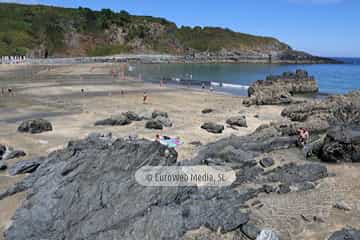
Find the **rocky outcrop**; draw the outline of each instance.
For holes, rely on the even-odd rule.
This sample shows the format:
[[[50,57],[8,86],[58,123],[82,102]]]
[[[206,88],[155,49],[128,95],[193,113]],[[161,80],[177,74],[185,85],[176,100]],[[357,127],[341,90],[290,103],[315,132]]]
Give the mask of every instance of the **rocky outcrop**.
[[[360,239],[360,230],[358,230],[351,228],[345,228],[341,230],[334,233],[330,236],[328,240],[356,240]]]
[[[326,120],[332,125],[339,125],[360,124],[360,91],[355,91],[345,95],[333,95],[321,100],[314,100],[289,106],[285,108],[282,112],[282,116],[287,117],[293,121],[305,122],[305,121],[317,118]]]
[[[201,111],[203,115],[204,114],[207,114],[213,112],[214,110],[210,108],[206,108]]]
[[[21,157],[26,156],[26,153],[24,151],[20,150],[14,150],[10,148],[9,148],[5,154],[3,156],[3,160],[8,160]]]
[[[205,123],[200,127],[203,129],[211,133],[219,134],[223,132],[224,128],[224,126],[222,125],[211,122],[207,122]]]
[[[123,114],[119,114],[121,115],[114,116],[103,120],[98,120],[100,121],[95,122],[95,126],[103,125],[106,126],[122,126],[130,124],[133,121],[129,119],[127,115]]]
[[[246,118],[245,116],[237,116],[235,117],[230,117],[230,118],[226,120],[226,123],[232,126],[245,127],[247,127],[247,123]]]
[[[340,127],[335,127],[329,130],[326,135],[322,148],[320,150],[319,156],[323,161],[335,163],[344,162],[360,162],[360,126],[344,126]]]
[[[154,110],[152,113],[152,118],[154,119],[158,117],[162,117],[167,118],[169,117],[167,112],[160,111],[158,110]]]
[[[35,171],[39,166],[40,165],[40,161],[36,160],[25,160],[15,163],[9,170],[9,174],[12,176],[19,175],[17,174],[31,173]]]
[[[30,120],[27,120],[21,123],[22,124],[18,127],[18,131],[21,132],[26,132],[34,134],[43,133],[41,132],[51,131],[53,130],[52,125],[49,121],[42,119],[34,119]]]
[[[148,120],[145,124],[145,128],[150,129],[161,130],[163,129],[163,125],[162,122],[161,122],[158,120]]]
[[[1,144],[0,145],[0,160],[2,160],[2,158],[6,151],[6,146]]]
[[[259,163],[263,168],[267,168],[273,166],[274,164],[274,160],[271,158],[264,158],[260,160]]]
[[[313,76],[309,76],[307,72],[303,70],[298,70],[294,73],[290,72],[286,72],[279,76],[270,75],[264,80],[259,80],[255,82],[250,86],[248,90],[248,94],[249,98],[245,99],[243,103],[247,105],[265,105],[284,104],[288,104],[294,102],[292,98],[292,94],[317,93],[319,88],[316,81]]]
[[[0,171],[3,171],[7,169],[7,166],[4,162],[0,160]]]
[[[38,160],[41,164],[36,171],[0,195],[0,199],[21,191],[32,189],[22,207],[17,210],[10,227],[6,230],[5,239],[15,240],[22,239],[113,239],[119,236],[123,239],[182,239],[183,235],[189,231],[205,226],[212,232],[226,233],[238,229],[248,236],[254,237],[259,234],[259,227],[248,225],[251,212],[246,206],[248,200],[256,198],[259,193],[273,193],[277,188],[265,184],[284,186],[291,190],[302,184],[314,183],[327,176],[326,167],[320,164],[289,164],[267,171],[259,166],[256,159],[265,152],[293,147],[297,137],[282,136],[275,128],[262,128],[247,136],[232,136],[202,147],[196,157],[188,161],[177,162],[177,152],[157,142],[145,140],[136,140],[116,139],[98,134],[94,134],[83,140],[69,142],[66,148],[52,153],[44,159]],[[146,187],[135,182],[134,174],[142,166],[200,165],[230,166],[236,173],[236,180],[231,186],[222,188],[172,187]]]

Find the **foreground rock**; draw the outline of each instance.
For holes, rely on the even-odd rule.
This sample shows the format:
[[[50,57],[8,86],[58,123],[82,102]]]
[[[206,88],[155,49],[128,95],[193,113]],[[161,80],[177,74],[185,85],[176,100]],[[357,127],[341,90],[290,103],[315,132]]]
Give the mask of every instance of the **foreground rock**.
[[[251,212],[246,206],[248,200],[256,198],[259,193],[272,193],[265,184],[285,184],[291,188],[309,182],[315,184],[320,179],[327,176],[326,166],[318,164],[298,165],[294,164],[284,165],[267,172],[257,164],[256,158],[265,152],[292,147],[296,138],[275,134],[276,130],[263,129],[245,137],[232,136],[204,146],[196,157],[188,161],[177,162],[177,152],[159,143],[143,140],[108,139],[95,135],[83,140],[70,142],[66,148],[52,153],[44,159],[36,171],[0,195],[0,199],[19,192],[31,189],[22,207],[17,210],[10,227],[6,230],[5,240],[30,239],[117,239],[120,235],[122,239],[182,239],[185,233],[205,226],[211,231],[221,234],[237,230],[252,236],[257,235],[261,226],[247,226]],[[135,171],[144,166],[200,165],[231,166],[236,172],[236,181],[229,187],[216,188],[196,187],[145,187],[137,183],[134,178]]]
[[[119,114],[121,115],[113,116],[113,117],[102,120],[95,122],[95,126],[103,125],[106,126],[122,126],[130,124],[133,121],[129,119],[127,115],[123,114]]]
[[[206,122],[208,123],[204,123],[201,127],[201,128],[206,130],[207,131],[211,133],[219,134],[223,132],[224,128],[224,126],[222,125],[211,122]]]
[[[11,147],[3,145],[0,144],[0,160],[4,160],[4,161],[12,159],[21,157],[26,156],[26,153],[24,151],[20,150],[15,150]]]
[[[0,145],[0,160],[2,160],[2,158],[6,151],[6,146],[1,144]]]
[[[150,129],[161,130],[163,129],[163,125],[161,121],[157,120],[150,120],[145,123],[145,128]]]
[[[328,240],[359,240],[360,238],[360,230],[358,230],[350,228],[345,228],[347,229],[343,229],[332,234]]]
[[[210,108],[206,108],[201,111],[203,114],[207,114],[213,112],[214,110]]]
[[[33,172],[39,167],[40,163],[39,161],[35,160],[23,160],[25,161],[20,161],[14,164],[9,170],[9,174],[12,176],[19,175],[17,174],[31,173]]]
[[[29,133],[36,134],[48,131],[52,131],[53,130],[52,125],[49,121],[42,119],[35,119],[31,120],[27,120],[21,123],[22,124],[18,127],[18,131],[21,132],[27,132]]]
[[[0,161],[0,171],[6,170],[7,169],[7,165],[2,161]]]
[[[259,80],[255,82],[249,87],[248,92],[249,99],[244,100],[244,104],[251,105],[263,105],[284,104],[288,104],[293,102],[292,95],[295,94],[314,93],[318,92],[318,86],[316,81],[313,76],[309,76],[307,72],[303,70],[298,70],[294,73],[290,72],[286,72],[279,76],[275,76],[271,75],[266,78],[266,80]]]
[[[247,123],[246,118],[245,116],[238,116],[236,117],[230,117],[230,118],[226,120],[226,123],[232,126],[245,127],[247,127]]]

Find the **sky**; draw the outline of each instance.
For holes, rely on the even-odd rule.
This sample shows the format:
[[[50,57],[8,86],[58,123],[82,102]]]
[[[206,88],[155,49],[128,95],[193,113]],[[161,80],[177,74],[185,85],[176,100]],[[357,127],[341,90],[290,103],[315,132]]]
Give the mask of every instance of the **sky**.
[[[132,14],[141,15],[148,15],[165,18],[175,23],[179,26],[216,26],[229,28],[235,31],[264,36],[272,36],[288,44],[295,49],[305,51],[315,55],[331,57],[360,57],[360,0],[97,0],[20,0],[12,2],[18,2],[34,4],[43,4],[68,7],[87,7],[94,9],[110,8],[115,11],[125,10]]]

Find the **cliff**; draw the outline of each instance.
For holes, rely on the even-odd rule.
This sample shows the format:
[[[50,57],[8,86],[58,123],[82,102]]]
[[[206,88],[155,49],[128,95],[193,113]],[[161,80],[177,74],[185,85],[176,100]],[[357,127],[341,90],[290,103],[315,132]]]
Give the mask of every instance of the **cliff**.
[[[320,63],[337,62],[330,59],[315,57],[306,53],[295,51],[289,46],[274,38],[256,36],[235,32],[231,30],[213,27],[178,27],[173,23],[165,19],[146,16],[134,16],[124,11],[116,13],[107,8],[97,12],[87,8],[74,9],[37,5],[25,5],[9,3],[0,3],[0,56],[13,55],[25,55],[36,58],[59,57],[106,56],[118,54],[168,54],[178,56],[183,56],[186,61],[201,62],[255,62]]]

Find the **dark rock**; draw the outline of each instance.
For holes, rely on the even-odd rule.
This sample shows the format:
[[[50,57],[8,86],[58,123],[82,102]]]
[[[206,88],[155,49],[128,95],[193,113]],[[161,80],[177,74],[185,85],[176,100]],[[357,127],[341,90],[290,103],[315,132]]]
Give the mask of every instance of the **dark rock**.
[[[332,234],[329,238],[329,240],[359,240],[360,238],[360,230],[358,230],[351,228],[345,228]]]
[[[6,170],[7,169],[7,165],[2,161],[0,161],[0,171]]]
[[[336,163],[341,162],[360,162],[360,127],[346,126],[348,127],[335,127],[330,129],[327,134],[324,141],[322,148],[320,149],[319,156],[323,161]]]
[[[226,123],[230,125],[234,125],[240,127],[247,127],[246,117],[244,116],[239,116],[237,117],[232,117],[228,119],[227,119]]]
[[[130,124],[132,122],[126,115],[122,114],[120,114],[120,115],[109,118],[95,122],[95,126],[103,125],[106,126],[121,126]]]
[[[330,126],[337,125],[360,125],[360,91],[356,91],[345,95],[333,95],[321,100],[314,100],[289,106],[285,108],[282,112],[282,116],[287,117],[293,121],[297,121],[304,122],[304,125],[309,125],[315,120],[325,122],[327,122],[327,126],[326,131]]]
[[[203,114],[207,114],[213,112],[214,110],[210,108],[206,108],[201,111]]]
[[[249,99],[245,100],[244,104],[251,105],[255,104],[258,105],[285,104],[293,103],[292,94],[314,93],[318,92],[318,88],[317,83],[313,77],[309,77],[306,71],[299,70],[295,73],[285,73],[280,76],[274,76],[272,75],[267,77],[266,80],[259,80],[255,82],[249,87],[248,91]]]
[[[311,182],[302,182],[296,185],[296,187],[298,192],[310,190],[315,188],[315,184]]]
[[[5,154],[6,150],[6,146],[1,144],[0,145],[0,160],[1,160],[3,155]]]
[[[280,166],[264,174],[267,176],[267,181],[272,182],[280,182],[284,184],[293,185],[298,183],[309,182],[314,182],[322,178],[327,177],[328,173],[327,174],[327,169],[324,165],[318,164],[311,164],[297,165],[294,163],[290,163],[283,166]]]
[[[294,137],[283,136],[273,128],[264,128],[246,136],[231,136],[202,147],[196,157],[188,161],[177,161],[177,152],[155,141],[141,140],[128,141],[123,139],[109,140],[92,137],[78,141],[71,141],[66,148],[52,153],[44,159],[36,171],[4,192],[0,192],[0,199],[22,191],[29,190],[25,204],[16,211],[10,227],[5,232],[5,240],[32,239],[117,239],[120,235],[122,239],[182,239],[185,233],[203,226],[219,234],[242,229],[253,217],[250,209],[243,208],[251,200],[256,200],[258,194],[264,192],[266,183],[294,185],[305,182],[314,182],[328,175],[325,167],[319,164],[285,165],[266,172],[258,165],[256,159],[265,152],[293,147]],[[135,182],[134,173],[143,166],[179,166],[203,165],[231,167],[236,173],[236,181],[229,187],[145,187]]]
[[[156,142],[141,140],[131,142],[119,139],[110,144],[103,141],[104,140],[88,139],[70,142],[67,148],[54,152],[47,157],[36,171],[27,177],[4,194],[0,194],[0,198],[19,191],[32,188],[24,205],[15,212],[11,226],[6,230],[5,239],[15,240],[20,239],[117,239],[120,235],[122,239],[181,239],[186,232],[204,226],[214,231],[220,230],[225,233],[239,228],[249,221],[248,213],[242,211],[241,206],[250,199],[256,196],[256,191],[245,191],[239,192],[231,188],[161,187],[145,187],[135,182],[134,175],[139,168],[145,165],[153,166],[172,165],[176,163],[176,156],[165,157],[166,147]]]
[[[25,161],[20,161],[14,164],[9,170],[9,174],[12,176],[19,175],[17,174],[31,173],[33,172],[39,167],[40,163],[39,161],[35,160],[23,160]]]
[[[258,227],[253,224],[249,223],[246,224],[241,227],[241,232],[245,234],[248,238],[252,240],[256,240],[257,236],[259,235],[261,231]]]
[[[271,158],[263,158],[265,159],[261,159],[259,163],[260,163],[260,164],[263,168],[267,168],[273,166],[274,164],[274,160]]]
[[[129,111],[122,114],[124,115],[131,121],[141,121],[142,119],[139,115],[132,111]]]
[[[158,120],[150,120],[146,122],[145,127],[146,128],[151,129],[155,129],[159,130],[163,129],[163,127],[162,123]]]
[[[291,189],[289,185],[287,184],[280,184],[278,187],[278,191],[276,191],[280,194],[285,194],[291,192]]]
[[[263,192],[268,194],[276,191],[275,187],[268,185],[266,185],[266,184],[262,186],[262,190]]]
[[[255,117],[253,118],[257,118],[261,117],[257,114],[253,116]]]
[[[206,122],[208,123],[204,123],[201,127],[203,129],[204,129],[209,132],[212,133],[218,134],[223,132],[224,128],[224,126],[219,124],[217,124],[210,122]]]
[[[193,145],[197,147],[204,145],[199,141],[193,141],[188,143],[191,145]]]
[[[18,127],[18,131],[21,132],[26,132],[34,134],[41,133],[47,131],[52,131],[53,129],[51,124],[49,121],[42,119],[35,119],[31,120],[27,120],[21,123],[22,124]]]
[[[20,150],[10,150],[6,152],[3,156],[3,160],[8,160],[21,157],[26,156],[26,153],[24,151]]]
[[[172,121],[168,118],[162,116],[158,116],[153,120],[160,122],[163,126],[168,127],[172,127],[173,125]]]
[[[166,118],[168,118],[168,113],[166,112],[161,111],[157,110],[155,110],[154,112],[153,110],[152,117],[153,119],[157,118],[159,116]]]
[[[152,118],[152,112],[148,111],[144,111],[140,113],[139,116],[141,120],[151,120]]]
[[[334,208],[345,211],[351,211],[351,207],[349,207],[346,203],[340,202],[336,203],[333,205]]]

